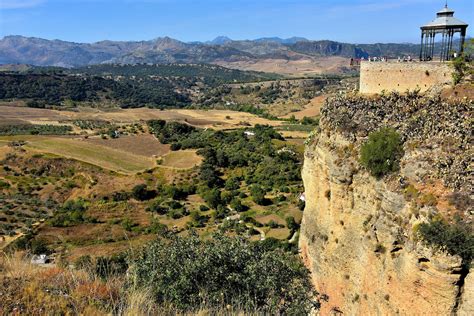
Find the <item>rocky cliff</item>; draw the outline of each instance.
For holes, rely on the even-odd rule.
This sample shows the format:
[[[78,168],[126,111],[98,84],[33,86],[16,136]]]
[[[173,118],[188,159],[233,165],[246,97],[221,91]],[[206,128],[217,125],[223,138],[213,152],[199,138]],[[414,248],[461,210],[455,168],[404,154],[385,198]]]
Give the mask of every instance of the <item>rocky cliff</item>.
[[[460,258],[434,249],[420,241],[415,232],[418,224],[434,216],[441,216],[447,220],[456,216],[472,224],[472,161],[472,136],[470,126],[474,107],[472,101],[452,103],[416,95],[402,96],[394,94],[370,99],[359,97],[337,97],[328,101],[322,112],[320,130],[308,140],[303,171],[306,201],[300,236],[301,254],[310,271],[320,297],[322,315],[450,315],[474,315],[473,291],[474,283],[473,277]],[[398,131],[404,141],[404,156],[401,161],[399,172],[380,179],[373,178],[358,162],[359,148],[369,133],[385,125]]]

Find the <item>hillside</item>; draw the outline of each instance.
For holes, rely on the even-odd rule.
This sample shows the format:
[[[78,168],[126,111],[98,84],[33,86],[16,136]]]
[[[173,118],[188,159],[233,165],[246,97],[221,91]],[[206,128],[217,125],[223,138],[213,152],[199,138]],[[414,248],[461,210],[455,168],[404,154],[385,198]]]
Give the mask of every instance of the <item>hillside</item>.
[[[372,56],[396,56],[404,54],[417,55],[419,46],[411,44],[372,44],[360,45],[334,42],[330,41],[311,41],[301,38],[282,39],[276,38],[266,38],[254,40],[233,41],[227,38],[219,38],[214,41],[206,43],[195,42],[191,43],[186,43],[167,37],[147,41],[133,42],[125,42],[103,41],[89,44],[15,36],[7,36],[0,40],[0,64],[29,64],[43,66],[75,67],[103,63],[121,63],[125,64],[148,63],[164,64],[169,63],[216,63],[230,66],[238,62],[247,62],[258,63],[265,60],[310,61],[316,64],[313,59],[317,57],[333,57],[356,58]],[[331,72],[340,72],[341,70]]]
[[[82,107],[105,109],[118,108],[211,108],[228,109],[253,113],[263,116],[273,115],[280,116],[301,110],[315,97],[341,90],[354,89],[355,78],[330,75],[304,79],[285,79],[276,74],[251,71],[244,71],[206,64],[157,64],[153,65],[143,64],[130,65],[120,64],[102,64],[73,68],[5,65],[0,67],[0,100],[3,105],[25,105],[29,107],[44,108],[72,109]]]

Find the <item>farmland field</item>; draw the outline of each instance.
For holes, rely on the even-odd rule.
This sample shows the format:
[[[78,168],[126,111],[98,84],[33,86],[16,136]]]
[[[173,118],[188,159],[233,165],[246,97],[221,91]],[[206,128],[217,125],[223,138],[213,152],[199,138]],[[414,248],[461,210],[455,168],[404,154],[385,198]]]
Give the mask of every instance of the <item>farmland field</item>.
[[[121,124],[132,123],[154,119],[161,119],[169,121],[175,121],[186,122],[191,125],[202,128],[227,129],[242,127],[241,123],[245,122],[252,125],[259,124],[266,124],[274,126],[278,126],[282,122],[265,119],[249,113],[226,110],[205,110],[183,109],[162,110],[145,108],[129,109],[118,109],[107,111],[102,111],[97,109],[85,108],[79,108],[78,111],[62,111],[12,106],[8,106],[8,102],[0,106],[0,122],[7,123],[18,124],[19,122],[37,124],[52,124],[61,122],[62,124],[76,120],[102,120],[117,124]]]
[[[85,162],[91,164],[110,170],[122,173],[135,173],[154,166],[154,160],[150,157],[146,157],[123,150],[114,149],[106,146],[96,144],[79,139],[60,137],[30,136],[5,136],[0,138],[0,141],[6,141],[23,140],[28,143],[23,148],[40,153],[48,153]]]
[[[161,144],[154,136],[147,134],[144,134],[136,136],[125,136],[115,139],[104,139],[96,137],[94,138],[88,138],[86,142],[89,143],[101,146],[104,146],[113,149],[127,152],[147,157],[156,156],[162,156],[166,154],[170,151],[169,145]]]
[[[196,154],[196,150],[183,150],[171,152],[163,156],[161,166],[174,168],[181,169],[188,169],[200,164],[202,160],[202,158]]]
[[[282,117],[287,118],[289,118],[293,116],[297,119],[301,119],[305,117],[312,117],[319,116],[322,105],[323,106],[326,99],[326,96],[318,96],[314,98],[301,110],[296,112],[294,112],[290,113]]]
[[[96,256],[110,256],[147,242],[159,231],[165,230],[184,235],[193,230],[206,239],[216,232],[247,237],[251,240],[274,237],[282,247],[295,247],[289,241],[293,234],[286,221],[289,216],[301,223],[301,206],[297,197],[302,191],[299,173],[300,161],[303,155],[303,141],[311,127],[298,122],[270,120],[247,113],[227,110],[156,110],[152,109],[106,110],[80,108],[76,111],[61,111],[13,106],[0,106],[0,122],[6,125],[5,135],[18,134],[13,136],[0,136],[0,158],[4,166],[0,170],[0,196],[8,205],[0,214],[3,220],[0,224],[1,235],[41,240],[71,263],[92,252]],[[34,128],[17,131],[16,124],[42,126],[38,131],[44,131],[47,125],[64,125],[73,127],[59,135],[36,135]],[[32,236],[20,237],[22,232],[34,227]],[[226,219],[241,214],[243,221]],[[244,131],[251,131],[255,134],[249,137]],[[263,189],[263,201],[258,197]],[[69,207],[76,207],[76,211],[69,211]]]

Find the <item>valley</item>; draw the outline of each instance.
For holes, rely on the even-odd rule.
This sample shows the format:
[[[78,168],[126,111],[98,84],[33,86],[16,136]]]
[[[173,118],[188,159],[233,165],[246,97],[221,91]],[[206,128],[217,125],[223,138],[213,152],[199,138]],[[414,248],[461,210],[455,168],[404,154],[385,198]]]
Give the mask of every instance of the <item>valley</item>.
[[[104,42],[85,44],[17,37],[0,40],[0,60],[33,61],[34,65],[14,64],[0,66],[0,285],[1,291],[0,314],[171,315],[275,315],[408,314],[413,313],[459,314],[470,309],[469,290],[472,285],[472,176],[470,171],[472,99],[472,65],[459,61],[456,84],[447,87],[448,77],[422,94],[419,89],[366,95],[358,91],[364,80],[376,85],[377,78],[359,76],[357,67],[347,66],[349,58],[385,54],[393,56],[417,49],[417,45],[391,44],[358,45],[324,41],[264,39],[253,41],[233,41],[225,38],[209,43],[186,43],[167,38],[138,42]],[[19,60],[15,44],[25,51]],[[418,74],[424,78],[434,74],[424,71]],[[397,67],[413,65],[392,63]]]
[[[127,250],[130,244],[137,246],[146,242],[158,231],[173,231],[184,234],[191,230],[197,230],[199,234],[205,236],[217,231],[227,231],[232,234],[246,234],[253,240],[267,238],[284,243],[294,235],[293,226],[287,227],[287,218],[299,222],[302,216],[298,197],[302,190],[299,178],[299,168],[304,138],[312,128],[305,128],[299,123],[265,119],[249,113],[226,110],[171,109],[161,110],[144,108],[132,109],[97,109],[81,107],[73,111],[29,108],[17,102],[8,102],[1,106],[0,138],[2,199],[1,220],[2,234],[12,237],[3,242],[2,248],[13,246],[11,238],[20,237],[14,244],[34,245],[38,241],[47,246],[57,260],[66,260],[71,263],[80,258],[82,253],[94,253],[94,257],[107,256]],[[204,137],[213,143],[212,148],[226,148],[224,137],[236,138],[228,145],[237,146],[236,140],[246,140],[248,147],[261,142],[267,152],[255,155],[255,162],[249,165],[243,160],[236,161],[232,167],[223,162],[209,164],[210,153],[204,153],[200,138]],[[276,170],[269,174],[258,168],[270,168],[262,162],[283,157],[291,162],[286,172],[294,172],[290,182],[279,178],[285,176]],[[153,121],[179,129],[166,137],[153,129]],[[231,159],[233,148],[222,151]],[[211,178],[200,180],[205,169]],[[255,178],[254,172],[266,174],[262,179]],[[237,150],[242,159],[248,149]],[[184,128],[182,137],[175,133]],[[260,188],[252,194],[251,187]],[[229,216],[240,220],[225,220]],[[273,180],[281,185],[274,188]],[[273,129],[279,129],[284,138]],[[141,193],[133,193],[141,187]]]

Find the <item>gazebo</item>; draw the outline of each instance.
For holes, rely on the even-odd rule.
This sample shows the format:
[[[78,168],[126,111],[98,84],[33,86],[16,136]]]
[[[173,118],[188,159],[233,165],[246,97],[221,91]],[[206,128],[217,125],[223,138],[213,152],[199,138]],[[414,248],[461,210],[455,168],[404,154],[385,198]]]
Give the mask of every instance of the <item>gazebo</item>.
[[[442,10],[438,12],[435,20],[421,27],[422,34],[421,35],[421,40],[420,61],[430,61],[434,59],[435,49],[435,40],[436,34],[442,34],[442,39],[440,45],[439,53],[440,61],[447,61],[453,58],[455,50],[462,54],[468,24],[454,17],[454,11],[448,8],[447,3]],[[453,39],[455,33],[460,33],[460,43],[459,50],[453,47]]]

